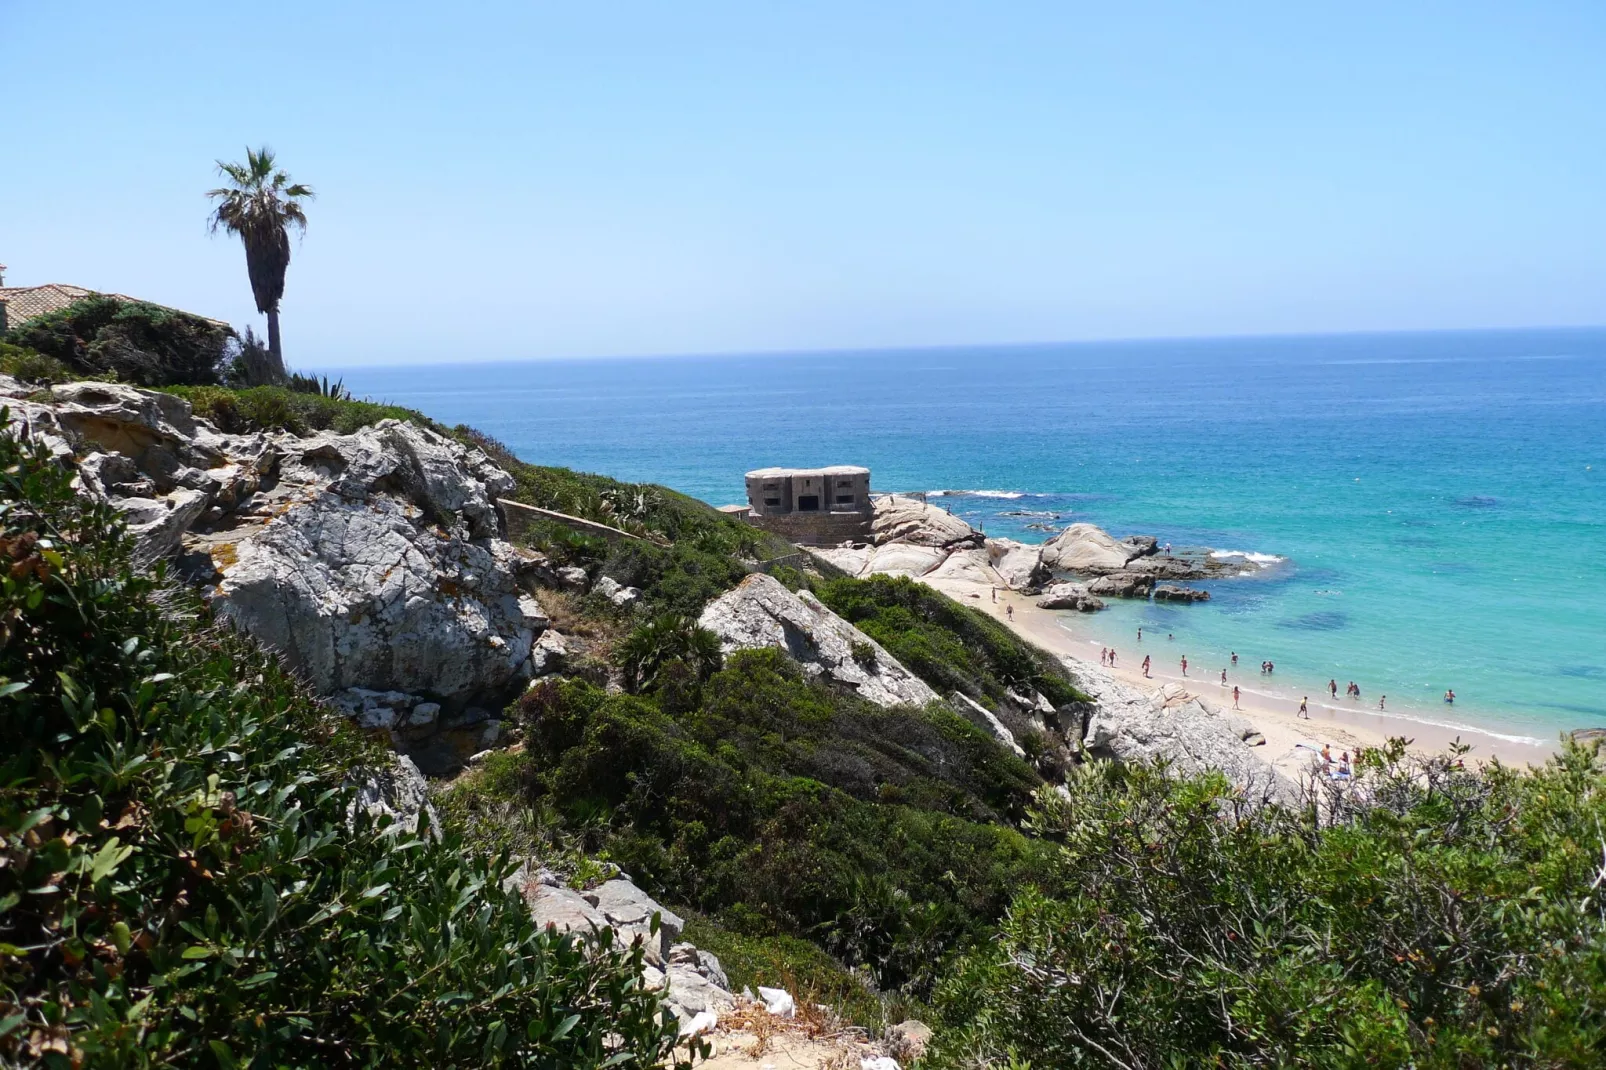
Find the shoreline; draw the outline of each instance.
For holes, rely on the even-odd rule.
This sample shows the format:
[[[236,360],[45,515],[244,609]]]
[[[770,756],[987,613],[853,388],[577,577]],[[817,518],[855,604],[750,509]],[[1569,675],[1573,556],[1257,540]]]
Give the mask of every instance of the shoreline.
[[[1287,774],[1305,771],[1325,743],[1336,757],[1346,751],[1383,746],[1392,736],[1407,738],[1414,753],[1443,753],[1456,739],[1473,747],[1467,759],[1482,762],[1497,757],[1501,763],[1519,768],[1543,763],[1560,748],[1558,743],[1532,744],[1468,726],[1452,727],[1423,722],[1389,711],[1378,711],[1331,701],[1324,692],[1309,703],[1309,719],[1297,717],[1297,709],[1302,692],[1278,687],[1251,665],[1229,672],[1227,686],[1220,684],[1219,671],[1200,664],[1202,672],[1183,677],[1178,663],[1182,652],[1163,639],[1139,646],[1132,635],[1117,639],[1101,633],[1096,616],[1037,608],[1034,598],[1000,588],[993,603],[988,585],[958,580],[922,580],[963,604],[979,607],[1021,636],[1087,673],[1107,675],[1138,688],[1152,691],[1176,683],[1210,704],[1245,717],[1266,737],[1266,746],[1254,748],[1263,758]],[[1119,654],[1116,668],[1093,663],[1094,646],[1113,647]],[[1144,652],[1152,656],[1151,677],[1146,679],[1140,670]],[[1240,707],[1232,708],[1231,688],[1235,684],[1241,689]],[[1007,606],[1014,606],[1013,622],[1004,614]]]

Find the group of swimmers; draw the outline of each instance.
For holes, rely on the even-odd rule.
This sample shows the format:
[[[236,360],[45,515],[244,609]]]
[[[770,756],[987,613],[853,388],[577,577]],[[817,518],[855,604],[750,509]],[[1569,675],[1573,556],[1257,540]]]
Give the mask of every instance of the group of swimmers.
[[[1102,648],[1101,663],[1111,667],[1116,665],[1114,648]],[[1361,697],[1361,690],[1354,681],[1350,681],[1345,690],[1345,695],[1358,701]],[[1308,696],[1303,696],[1298,709],[1298,716],[1309,720]],[[1260,671],[1264,675],[1272,675],[1276,671],[1274,662],[1266,660],[1261,663]],[[1151,658],[1146,655],[1142,663],[1142,671],[1145,678],[1151,678]],[[1234,709],[1240,709],[1241,692],[1238,686],[1234,685],[1232,691]],[[1329,679],[1328,690],[1335,701],[1339,695],[1336,679]],[[1452,689],[1446,689],[1443,701],[1447,704],[1454,704],[1456,695]],[[1189,663],[1185,654],[1180,660],[1181,674],[1187,678]],[[1224,687],[1228,685],[1227,669],[1223,668],[1220,673],[1220,684]],[[1386,695],[1380,695],[1377,707],[1380,711],[1386,709]],[[1231,665],[1236,668],[1239,656],[1234,650],[1230,655]],[[1137,639],[1140,644],[1143,638],[1143,630],[1140,626],[1137,630]],[[1167,634],[1167,640],[1174,640],[1174,634]]]

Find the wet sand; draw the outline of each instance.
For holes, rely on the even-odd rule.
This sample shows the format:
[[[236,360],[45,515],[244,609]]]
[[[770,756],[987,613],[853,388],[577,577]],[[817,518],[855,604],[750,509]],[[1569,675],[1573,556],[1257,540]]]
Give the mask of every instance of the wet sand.
[[[1394,736],[1412,740],[1412,749],[1424,753],[1442,752],[1458,739],[1474,748],[1467,758],[1482,761],[1495,757],[1509,765],[1541,764],[1557,750],[1557,745],[1534,746],[1471,730],[1459,730],[1422,723],[1375,709],[1375,701],[1330,700],[1325,690],[1309,696],[1309,720],[1297,715],[1301,695],[1260,673],[1258,664],[1241,660],[1237,668],[1191,661],[1185,679],[1179,661],[1186,651],[1163,636],[1146,633],[1140,645],[1135,634],[1114,635],[1101,628],[1097,614],[1078,614],[1036,608],[1034,598],[1000,589],[995,603],[987,586],[961,581],[938,581],[931,584],[962,603],[977,607],[1006,623],[1020,636],[1086,670],[1106,672],[1135,687],[1155,689],[1175,682],[1212,705],[1231,711],[1233,685],[1240,687],[1239,713],[1255,724],[1267,740],[1262,756],[1287,773],[1303,771],[1326,744],[1335,758],[1346,751],[1381,746]],[[1113,669],[1099,665],[1099,648],[1115,648],[1118,662]],[[1145,654],[1152,658],[1151,677],[1145,680],[1140,667]],[[1229,671],[1226,686],[1220,683],[1223,666]],[[1014,606],[1013,622],[1006,617],[1007,606]]]

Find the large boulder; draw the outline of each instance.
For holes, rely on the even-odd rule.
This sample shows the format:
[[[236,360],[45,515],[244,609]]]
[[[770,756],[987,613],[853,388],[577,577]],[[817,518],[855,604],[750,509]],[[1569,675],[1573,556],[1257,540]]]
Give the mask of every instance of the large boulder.
[[[1099,598],[1091,594],[1087,585],[1079,583],[1057,583],[1046,589],[1036,603],[1038,608],[1047,609],[1070,609],[1082,612],[1094,612],[1105,608],[1105,603]]]
[[[138,562],[179,554],[179,572],[202,584],[219,616],[279,651],[316,688],[325,693],[361,688],[429,697],[458,709],[477,697],[498,704],[530,673],[530,646],[547,621],[527,589],[544,561],[503,541],[495,499],[513,491],[515,482],[483,453],[424,427],[390,419],[350,434],[220,433],[175,395],[102,382],[75,382],[53,388],[49,398],[12,399],[10,421],[46,439],[59,455],[76,460],[81,491],[122,509],[135,536]]]
[[[1138,548],[1115,539],[1106,532],[1091,523],[1077,523],[1071,525],[1045,543],[1042,549],[1042,563],[1052,571],[1097,574],[1119,571],[1125,568],[1128,562],[1139,555]]]
[[[1154,586],[1154,577],[1139,573],[1124,571],[1096,577],[1088,582],[1087,589],[1090,594],[1102,596],[1133,598],[1147,598]]]
[[[1022,544],[1011,539],[987,539],[986,547],[990,562],[1002,585],[1018,591],[1039,587],[1049,582],[1052,577],[1051,571],[1042,563],[1042,546]]]
[[[432,694],[457,706],[477,697],[498,698],[528,675],[531,645],[547,623],[538,603],[517,584],[517,551],[499,540],[494,497],[511,489],[511,479],[478,453],[427,429],[390,419],[347,436],[326,435],[284,443],[268,523],[241,530],[237,541],[214,537],[204,543],[218,573],[212,596],[218,614],[278,650],[322,692],[354,687]]]
[[[894,543],[875,548],[859,575],[863,576],[878,575],[922,577],[938,568],[949,558],[950,552],[946,549],[916,544]]]
[[[1298,786],[1250,749],[1256,734],[1252,725],[1240,717],[1223,713],[1177,685],[1151,692],[1129,685],[1104,670],[1078,662],[1067,662],[1076,675],[1078,686],[1094,700],[1094,708],[1088,719],[1083,744],[1092,755],[1130,763],[1164,758],[1178,774],[1191,774],[1217,769],[1255,801],[1298,802]]]
[[[941,509],[915,498],[896,495],[887,495],[875,501],[871,539],[877,545],[898,542],[930,547],[953,548],[961,545],[982,546],[985,538],[963,520]]]
[[[922,706],[938,698],[934,691],[866,635],[825,607],[809,592],[793,593],[773,577],[758,572],[745,578],[737,587],[709,603],[699,619],[699,625],[716,633],[726,654],[742,649],[779,648],[799,663],[806,673],[855,690],[860,696],[883,707],[905,704]]]
[[[1206,590],[1195,588],[1187,588],[1172,584],[1160,584],[1154,588],[1153,595],[1155,601],[1178,602],[1184,603],[1210,600],[1210,593]]]

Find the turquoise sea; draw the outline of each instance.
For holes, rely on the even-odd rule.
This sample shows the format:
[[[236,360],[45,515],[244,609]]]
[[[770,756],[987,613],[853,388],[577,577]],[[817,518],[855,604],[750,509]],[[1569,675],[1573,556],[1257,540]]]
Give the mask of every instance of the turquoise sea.
[[[336,370],[357,393],[417,408],[447,423],[467,422],[507,442],[524,459],[670,485],[715,504],[742,501],[744,471],[766,465],[868,464],[876,491],[949,491],[940,501],[989,533],[1041,542],[1051,530],[1085,519],[1118,534],[1149,533],[1178,546],[1205,545],[1285,558],[1266,574],[1211,583],[1212,602],[1177,608],[1118,602],[1099,619],[1125,635],[1138,626],[1171,633],[1205,666],[1236,650],[1247,665],[1275,660],[1279,682],[1315,695],[1329,678],[1358,681],[1368,698],[1386,692],[1393,712],[1546,741],[1571,728],[1606,724],[1606,329],[1248,338],[802,354],[468,364]],[[1439,699],[1450,686],[1461,700],[1450,710]]]

